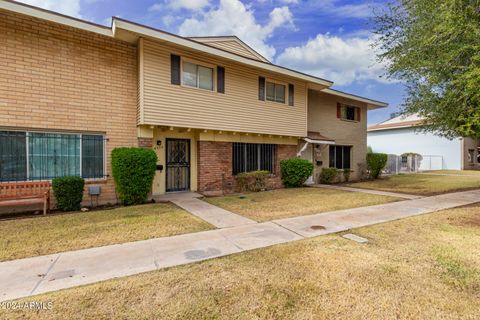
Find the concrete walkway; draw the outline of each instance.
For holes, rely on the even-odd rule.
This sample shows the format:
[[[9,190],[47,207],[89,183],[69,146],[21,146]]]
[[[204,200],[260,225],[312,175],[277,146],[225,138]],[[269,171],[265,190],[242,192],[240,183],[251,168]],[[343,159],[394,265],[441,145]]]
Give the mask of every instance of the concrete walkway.
[[[101,247],[10,261],[0,263],[0,301],[18,298],[96,282],[189,263],[232,254],[315,236],[342,231],[357,227],[379,223],[474,203],[480,201],[480,190],[474,190],[418,199],[396,202],[382,205],[345,210],[260,223],[251,223],[239,226],[202,232]]]
[[[155,201],[166,202],[171,202],[203,220],[218,228],[225,228],[257,223],[256,221],[247,218],[210,204],[198,199],[203,197],[203,195],[193,192],[180,192],[176,193],[170,193],[154,197]]]
[[[401,193],[373,190],[358,188],[349,187],[333,185],[321,184],[313,184],[315,185],[311,185],[311,187],[322,188],[339,190],[351,192],[358,192],[371,194],[378,195],[388,196],[406,199],[410,200],[424,198],[421,196]]]
[[[194,198],[186,199],[171,200],[171,202],[187,211],[196,216],[206,221],[218,228],[225,228],[258,223],[255,221],[247,218],[210,204],[204,201]]]

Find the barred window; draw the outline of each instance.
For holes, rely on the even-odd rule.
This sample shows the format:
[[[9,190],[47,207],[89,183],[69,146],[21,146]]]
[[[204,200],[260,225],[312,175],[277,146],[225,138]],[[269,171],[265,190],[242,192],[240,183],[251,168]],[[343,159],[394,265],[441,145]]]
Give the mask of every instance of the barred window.
[[[273,144],[264,144],[242,143],[233,143],[233,147],[232,154],[233,158],[232,165],[233,176],[243,172],[247,172],[259,170],[264,170],[275,174],[275,163],[277,146]]]
[[[351,146],[335,146],[331,145],[329,151],[329,166],[333,168],[342,169],[351,169]]]
[[[105,176],[104,169],[105,139],[103,135],[93,135],[58,133],[0,131],[0,181],[47,180],[63,176],[81,176],[85,178],[101,178]]]

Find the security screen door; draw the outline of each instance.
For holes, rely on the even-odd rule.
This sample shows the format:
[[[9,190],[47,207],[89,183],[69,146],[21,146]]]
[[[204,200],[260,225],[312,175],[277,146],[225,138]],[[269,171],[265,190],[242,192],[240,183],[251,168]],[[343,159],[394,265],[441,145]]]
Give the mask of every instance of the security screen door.
[[[190,140],[186,139],[166,139],[166,191],[169,192],[190,190]]]

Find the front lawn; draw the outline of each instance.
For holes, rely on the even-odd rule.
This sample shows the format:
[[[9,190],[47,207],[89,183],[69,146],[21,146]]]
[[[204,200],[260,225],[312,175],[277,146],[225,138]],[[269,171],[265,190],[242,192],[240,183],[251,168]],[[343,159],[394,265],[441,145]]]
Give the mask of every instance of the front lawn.
[[[433,170],[431,171],[425,171],[424,173],[443,174],[466,175],[480,176],[480,170]]]
[[[376,180],[350,183],[345,185],[352,187],[369,189],[410,194],[427,195],[432,195],[451,192],[480,188],[480,177],[464,176],[448,176],[421,174],[401,174],[396,176],[384,177]]]
[[[27,311],[0,310],[0,317],[12,319],[110,319],[114,318],[129,319],[394,319],[477,319],[480,312],[480,221],[478,215],[480,205],[455,209],[358,229],[350,231],[369,239],[368,244],[360,244],[342,238],[336,234],[275,246],[202,262],[104,282],[23,299],[23,301],[53,302],[53,310]]]
[[[206,201],[212,204],[247,217],[260,222],[275,219],[312,214],[364,206],[368,206],[401,200],[397,198],[362,193],[341,191],[337,190],[314,188],[296,188],[292,189],[282,189],[270,191],[254,193],[249,193],[242,197],[237,195],[233,196],[229,196],[206,198]]]
[[[81,249],[119,243],[207,230],[214,228],[207,223],[191,215],[187,212],[171,204],[149,204],[145,205],[117,208],[108,210],[49,215],[31,218],[0,221],[0,261],[43,255],[64,251]]]

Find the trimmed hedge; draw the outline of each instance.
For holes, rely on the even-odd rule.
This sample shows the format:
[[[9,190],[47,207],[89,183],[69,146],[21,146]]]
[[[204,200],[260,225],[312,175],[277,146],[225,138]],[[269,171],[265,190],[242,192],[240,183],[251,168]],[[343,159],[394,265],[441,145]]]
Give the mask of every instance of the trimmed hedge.
[[[367,169],[369,170],[370,176],[371,178],[376,179],[380,176],[382,170],[383,170],[387,163],[388,159],[388,155],[383,153],[368,153],[367,156]]]
[[[267,186],[267,178],[270,173],[269,171],[262,171],[254,171],[241,173],[234,177],[237,183],[237,188],[239,192],[249,191],[252,192],[257,192],[266,190]]]
[[[140,204],[145,202],[151,189],[155,173],[157,158],[156,153],[150,149],[122,147],[112,149],[112,173],[120,200],[124,205]]]
[[[56,206],[60,209],[64,211],[73,211],[81,209],[81,202],[83,197],[84,185],[84,179],[80,177],[76,176],[66,176],[52,179],[52,187],[53,191],[56,201]]]
[[[313,169],[313,164],[309,161],[304,159],[296,158],[284,160],[280,161],[281,171],[281,176],[283,183],[286,187],[301,187],[308,178],[312,175]]]
[[[329,184],[333,183],[334,179],[336,178],[338,174],[338,170],[335,168],[324,168],[321,170],[320,177],[320,182],[323,184]]]

